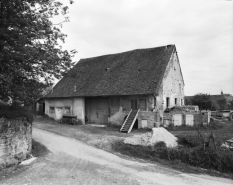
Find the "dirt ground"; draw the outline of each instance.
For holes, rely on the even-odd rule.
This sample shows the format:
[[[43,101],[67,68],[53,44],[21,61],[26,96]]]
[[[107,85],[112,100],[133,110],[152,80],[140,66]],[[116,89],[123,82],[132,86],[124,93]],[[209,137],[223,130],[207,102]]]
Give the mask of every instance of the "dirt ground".
[[[91,184],[99,185],[116,184],[155,184],[166,185],[170,184],[177,185],[196,184],[208,185],[233,184],[232,180],[222,178],[218,178],[205,175],[201,175],[187,174],[163,167],[157,164],[149,163],[137,160],[132,160],[126,159],[88,145],[82,142],[72,138],[63,136],[44,130],[33,127],[33,138],[47,147],[51,152],[47,157],[42,158],[31,166],[24,169],[19,174],[19,172],[9,178],[1,178],[0,183],[2,185],[13,185],[18,184],[37,185],[46,185],[50,184],[54,185]],[[67,126],[57,125],[61,130],[66,128],[68,129],[71,127]],[[90,133],[88,137],[93,136]]]
[[[33,126],[41,129],[46,130],[68,137],[74,138],[78,140],[82,141],[87,144],[108,151],[112,151],[111,147],[111,143],[117,140],[122,140],[129,136],[131,136],[135,134],[139,134],[144,133],[149,131],[147,130],[140,130],[134,129],[130,134],[124,133],[119,132],[120,128],[121,127],[95,127],[90,124],[82,125],[72,125],[63,123],[59,123],[48,118],[38,118],[33,122]]]

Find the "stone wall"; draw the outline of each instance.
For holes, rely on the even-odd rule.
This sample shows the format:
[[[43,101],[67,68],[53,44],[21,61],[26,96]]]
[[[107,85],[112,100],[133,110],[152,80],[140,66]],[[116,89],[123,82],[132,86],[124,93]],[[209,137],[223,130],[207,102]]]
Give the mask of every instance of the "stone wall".
[[[177,114],[182,114],[182,125],[186,125],[185,120],[185,118],[186,114],[189,114],[194,116],[194,125],[197,125],[195,126],[203,124],[203,119],[201,113],[184,113],[180,112],[180,113]],[[173,121],[173,115],[177,113],[173,113],[171,112],[169,113],[164,113],[163,123],[164,127],[165,125],[168,126],[170,124],[174,124]]]
[[[140,111],[138,115],[138,124],[139,128],[142,128],[142,120],[147,120],[147,126],[145,127],[150,128],[152,128],[156,126],[155,124],[157,123],[155,122],[159,123],[159,119],[160,117],[158,112],[146,111]]]
[[[16,165],[20,162],[27,158],[26,157],[26,156],[31,153],[32,143],[32,124],[27,121],[23,119],[8,120],[8,119],[1,118],[0,121],[0,170],[4,168]]]
[[[159,120],[160,116],[159,117],[159,112],[145,111],[140,111],[138,115],[138,128],[142,128],[142,120],[147,120],[147,128],[151,128],[155,127],[155,123],[160,121]],[[117,112],[109,118],[108,123],[109,121],[109,124],[118,126],[122,126],[123,122],[124,122],[124,118],[128,115],[129,111],[120,111],[118,112]]]

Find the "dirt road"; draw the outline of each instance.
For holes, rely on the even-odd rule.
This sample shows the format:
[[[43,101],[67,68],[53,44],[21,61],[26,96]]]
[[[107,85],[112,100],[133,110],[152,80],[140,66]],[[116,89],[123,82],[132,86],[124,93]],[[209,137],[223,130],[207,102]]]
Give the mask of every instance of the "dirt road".
[[[34,139],[44,144],[52,153],[44,159],[39,161],[21,173],[17,174],[14,176],[0,181],[0,185],[11,185],[15,184],[26,185],[34,184],[59,185],[57,184],[66,185],[64,184],[70,185],[74,184],[89,185],[93,184],[97,185],[122,184],[147,184],[170,185],[170,184],[177,185],[201,185],[208,185],[233,184],[233,181],[231,180],[203,175],[194,175],[186,174],[173,170],[165,168],[155,164],[134,161],[124,159],[103,150],[97,149],[74,139],[62,136],[46,131],[35,128],[33,128],[33,135]]]

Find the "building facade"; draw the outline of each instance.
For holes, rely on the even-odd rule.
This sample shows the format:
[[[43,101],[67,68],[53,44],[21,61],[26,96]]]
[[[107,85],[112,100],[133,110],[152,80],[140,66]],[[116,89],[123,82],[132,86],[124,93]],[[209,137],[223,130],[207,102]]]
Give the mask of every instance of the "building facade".
[[[81,59],[60,81],[53,89],[53,90],[44,97],[45,107],[45,114],[57,120],[61,119],[63,115],[75,115],[84,124],[88,122],[95,123],[107,123],[117,125],[121,125],[130,110],[139,110],[136,127],[139,128],[150,127],[154,127],[155,123],[161,121],[163,117],[163,111],[167,108],[177,105],[184,105],[184,82],[178,57],[175,45],[170,45],[154,48],[135,50],[117,54],[107,55],[85,59]]]

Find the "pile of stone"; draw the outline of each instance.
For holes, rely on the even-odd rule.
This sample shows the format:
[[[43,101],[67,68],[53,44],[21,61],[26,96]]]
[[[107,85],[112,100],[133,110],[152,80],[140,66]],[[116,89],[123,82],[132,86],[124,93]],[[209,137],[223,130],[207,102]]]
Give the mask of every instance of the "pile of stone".
[[[126,138],[124,141],[124,143],[134,145],[151,146],[158,142],[162,141],[165,142],[166,146],[171,148],[176,147],[178,146],[177,142],[177,138],[172,134],[162,127],[158,128],[152,128],[152,132],[144,133],[146,134],[135,135],[131,137]]]

